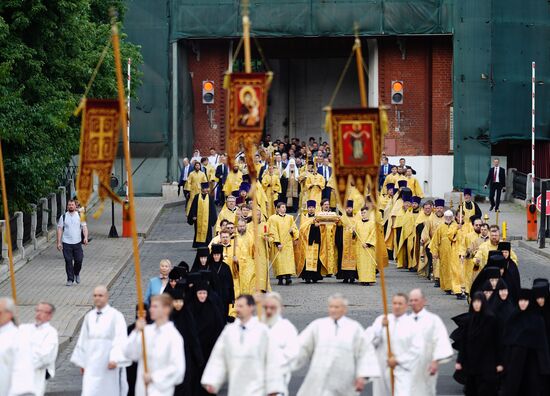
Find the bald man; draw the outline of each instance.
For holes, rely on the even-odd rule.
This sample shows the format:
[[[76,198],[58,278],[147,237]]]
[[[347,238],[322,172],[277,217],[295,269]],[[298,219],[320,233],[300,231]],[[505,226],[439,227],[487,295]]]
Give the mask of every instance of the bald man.
[[[418,334],[422,337],[424,346],[420,358],[419,363],[413,367],[413,382],[412,395],[417,395],[436,396],[436,386],[439,369],[439,364],[450,361],[453,355],[453,351],[445,325],[439,317],[426,309],[426,299],[421,289],[413,289],[409,294],[409,305],[412,311],[410,315],[416,323],[418,330]]]
[[[101,396],[126,394],[128,390],[125,367],[132,363],[124,356],[123,351],[127,337],[127,327],[124,317],[120,312],[109,305],[109,293],[105,286],[100,285],[93,290],[93,303],[94,307],[84,318],[77,344],[71,357],[71,362],[78,366],[83,377],[82,390],[82,396]]]

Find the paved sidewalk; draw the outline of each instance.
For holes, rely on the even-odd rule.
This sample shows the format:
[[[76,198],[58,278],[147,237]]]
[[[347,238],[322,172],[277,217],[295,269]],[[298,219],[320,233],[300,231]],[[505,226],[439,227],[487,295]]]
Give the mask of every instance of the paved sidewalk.
[[[43,299],[52,303],[58,308],[51,325],[59,330],[61,348],[73,337],[84,315],[91,307],[92,288],[99,284],[110,286],[132,256],[132,242],[130,238],[107,238],[111,225],[111,204],[107,202],[102,216],[97,220],[89,216],[87,220],[92,240],[88,246],[84,247],[84,262],[81,274],[82,284],[69,287],[65,286],[66,278],[64,260],[61,252],[57,251],[54,240],[43,252],[19,268],[15,274],[19,309],[19,318],[21,323],[34,321],[34,305]],[[177,201],[164,199],[160,197],[136,197],[136,211],[137,225],[141,245],[144,236],[148,234],[165,205],[176,205]],[[115,211],[115,222],[119,235],[122,235],[121,208],[118,204]],[[11,292],[9,280],[4,280],[0,285],[0,295],[9,296]],[[2,271],[7,271],[7,266],[2,266]]]

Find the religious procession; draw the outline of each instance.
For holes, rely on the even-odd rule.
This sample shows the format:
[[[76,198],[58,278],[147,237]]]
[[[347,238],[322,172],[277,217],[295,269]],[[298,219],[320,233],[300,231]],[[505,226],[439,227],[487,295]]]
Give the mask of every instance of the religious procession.
[[[0,396],[360,396],[541,396],[550,394],[550,253],[544,242],[549,235],[550,176],[548,111],[535,105],[548,102],[549,47],[544,40],[549,19],[545,0],[526,5],[504,0],[499,8],[482,8],[473,0],[436,2],[392,0],[251,2],[167,1],[164,7],[151,7],[150,0],[79,0],[75,3],[38,1],[0,5],[0,157]]]

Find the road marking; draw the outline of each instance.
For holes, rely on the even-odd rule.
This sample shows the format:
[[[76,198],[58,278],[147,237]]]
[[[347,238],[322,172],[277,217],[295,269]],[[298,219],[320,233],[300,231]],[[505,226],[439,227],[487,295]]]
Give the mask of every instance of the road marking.
[[[194,241],[192,240],[145,240],[144,243],[163,244],[167,244],[186,243],[191,243]]]

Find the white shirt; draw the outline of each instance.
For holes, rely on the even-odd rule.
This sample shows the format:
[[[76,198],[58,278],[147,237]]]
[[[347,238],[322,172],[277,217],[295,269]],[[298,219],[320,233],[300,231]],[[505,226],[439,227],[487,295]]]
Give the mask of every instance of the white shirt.
[[[151,375],[152,381],[147,387],[146,391],[143,379],[144,369],[142,355],[142,340],[141,333],[135,330],[131,333],[124,351],[125,355],[130,359],[138,362],[137,378],[135,388],[135,396],[173,396],[174,392],[175,386],[183,382],[185,373],[184,342],[182,337],[172,322],[169,321],[161,326],[154,324],[147,325],[144,330],[146,348],[148,373]]]
[[[495,183],[499,183],[500,182],[499,177],[499,167],[497,166],[498,167],[494,167],[494,181]]]
[[[281,362],[280,351],[276,346],[274,341],[269,335],[269,328],[254,317],[243,325],[238,319],[233,323],[226,326],[217,341],[207,364],[201,380],[202,385],[212,385],[217,393],[226,381],[228,381],[228,396],[266,396],[267,394],[284,392],[283,374],[281,370]]]
[[[32,358],[29,343],[23,341],[20,331],[12,322],[8,323],[0,327],[0,396],[13,396],[26,394],[35,395],[33,381],[28,380],[33,375]]]
[[[60,217],[58,221],[58,228],[63,229],[62,242],[68,244],[76,244],[81,243],[82,239],[81,233],[84,226],[86,226],[86,222],[82,222],[80,218],[80,214],[76,210],[73,212],[69,212],[67,211],[64,215],[66,220],[63,220],[63,216]]]
[[[300,345],[298,339],[298,333],[294,325],[290,321],[279,316],[272,319],[272,321],[267,323],[270,330],[270,336],[273,340],[281,353],[281,368],[286,387],[288,387],[291,377],[292,370],[300,350]],[[287,388],[283,393],[285,395],[289,395]]]
[[[47,322],[39,325],[35,324],[24,324],[20,326],[20,331],[22,335],[22,339],[30,344],[32,356],[32,362],[34,370],[34,387],[36,396],[40,396],[44,395],[46,386],[46,370],[52,379],[55,375],[55,363],[58,351],[58,334],[56,329]]]
[[[210,155],[208,158],[210,166],[211,165],[215,167],[218,163],[219,155],[217,154],[213,155]]]

